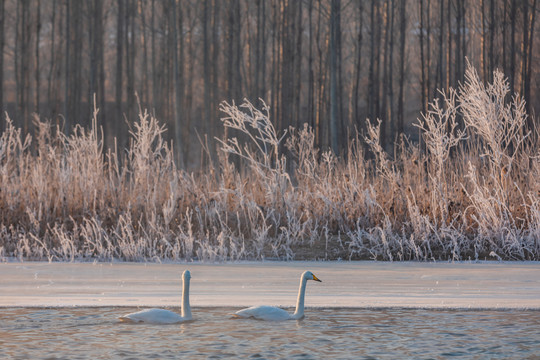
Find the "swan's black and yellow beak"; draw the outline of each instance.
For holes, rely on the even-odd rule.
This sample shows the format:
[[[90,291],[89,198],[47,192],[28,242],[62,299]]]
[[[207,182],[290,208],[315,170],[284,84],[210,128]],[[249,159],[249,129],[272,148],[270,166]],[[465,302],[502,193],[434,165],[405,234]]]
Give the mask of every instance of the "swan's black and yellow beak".
[[[314,274],[313,276],[313,280],[320,282],[323,282],[319,279],[318,279]]]

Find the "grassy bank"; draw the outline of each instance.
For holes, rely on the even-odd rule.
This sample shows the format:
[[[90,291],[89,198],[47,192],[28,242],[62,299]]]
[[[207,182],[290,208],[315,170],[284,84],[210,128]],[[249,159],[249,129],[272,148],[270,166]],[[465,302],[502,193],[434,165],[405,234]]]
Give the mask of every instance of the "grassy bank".
[[[276,134],[263,105],[261,110],[248,103],[238,106],[223,103],[221,108],[229,137],[219,141],[219,161],[196,173],[188,173],[175,167],[172,147],[160,137],[165,130],[156,119],[143,111],[134,125],[128,149],[103,149],[101,133],[95,124],[89,129],[77,128],[69,138],[50,123],[36,120],[37,133],[33,138],[10,124],[0,137],[0,258],[13,257],[28,260],[120,259],[129,260],[197,259],[210,261],[271,258],[288,259],[313,259],[446,260],[487,259],[540,260],[540,149],[538,132],[527,130],[523,99],[509,95],[508,85],[501,73],[496,71],[493,84],[482,85],[474,69],[468,68],[465,85],[431,104],[430,110],[417,121],[424,140],[419,145],[400,140],[390,156],[379,147],[379,124],[370,122],[366,134],[350,141],[349,152],[339,158],[314,146],[314,134],[310,128],[291,129],[285,134]]]

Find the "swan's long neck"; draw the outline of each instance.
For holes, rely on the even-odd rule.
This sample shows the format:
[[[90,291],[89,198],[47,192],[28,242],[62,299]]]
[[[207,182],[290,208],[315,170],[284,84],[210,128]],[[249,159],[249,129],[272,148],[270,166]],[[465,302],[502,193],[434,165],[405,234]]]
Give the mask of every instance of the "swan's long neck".
[[[304,304],[305,292],[307,280],[303,275],[301,278],[299,290],[296,307],[295,313],[291,316],[295,319],[299,319],[303,318],[304,314]]]
[[[183,280],[182,302],[181,316],[186,319],[191,319],[192,317],[189,299],[189,292],[190,282],[189,278],[187,278]]]

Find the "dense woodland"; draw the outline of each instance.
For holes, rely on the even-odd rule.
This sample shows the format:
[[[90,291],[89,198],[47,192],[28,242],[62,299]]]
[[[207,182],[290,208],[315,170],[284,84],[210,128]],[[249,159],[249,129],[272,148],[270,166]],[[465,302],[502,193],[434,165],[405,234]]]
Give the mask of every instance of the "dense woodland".
[[[0,0],[0,113],[7,111],[16,126],[31,133],[35,114],[61,125],[67,135],[76,124],[88,125],[95,105],[99,108],[98,123],[104,129],[106,146],[127,146],[130,129],[141,107],[149,109],[168,128],[166,139],[172,140],[181,166],[199,166],[201,143],[213,153],[216,145],[214,137],[223,137],[219,104],[223,101],[241,103],[245,98],[257,105],[262,98],[270,108],[270,117],[279,131],[307,124],[315,130],[315,146],[342,154],[356,130],[365,131],[367,119],[381,119],[381,145],[389,151],[398,134],[405,133],[418,139],[418,131],[409,125],[427,111],[428,102],[441,96],[437,89],[446,90],[463,82],[467,61],[475,65],[483,81],[492,81],[493,70],[499,69],[508,77],[511,93],[518,93],[525,98],[528,114],[535,115],[540,109],[540,48],[537,21],[539,10],[538,0],[315,0],[311,1],[265,0],[94,0],[80,1],[58,0]],[[1,116],[0,130],[6,128],[5,116]],[[533,126],[536,116],[529,116],[529,127]]]

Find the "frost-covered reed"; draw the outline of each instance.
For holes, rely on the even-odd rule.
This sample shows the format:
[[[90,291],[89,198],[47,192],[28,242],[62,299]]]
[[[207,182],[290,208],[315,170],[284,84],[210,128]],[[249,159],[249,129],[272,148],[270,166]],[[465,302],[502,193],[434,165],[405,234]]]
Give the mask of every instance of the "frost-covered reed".
[[[346,156],[341,158],[315,148],[313,130],[306,126],[279,134],[270,121],[266,104],[260,110],[248,102],[238,106],[223,102],[221,109],[228,137],[219,140],[219,163],[193,174],[176,168],[172,148],[161,138],[165,128],[146,112],[142,112],[133,127],[131,142],[126,150],[104,149],[102,136],[94,120],[89,130],[77,127],[68,138],[57,127],[35,118],[36,138],[23,134],[7,119],[7,129],[0,135],[0,258],[59,261],[86,260],[172,261],[197,259],[205,261],[276,258],[283,259],[363,259],[395,260],[540,259],[540,134],[527,131],[523,99],[510,95],[508,85],[501,72],[496,72],[492,84],[483,85],[473,68],[469,67],[464,85],[441,96],[418,121],[425,147],[401,140],[392,157],[380,147],[378,123],[369,123],[365,136],[352,139]]]

